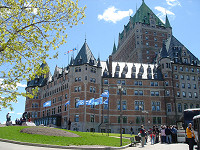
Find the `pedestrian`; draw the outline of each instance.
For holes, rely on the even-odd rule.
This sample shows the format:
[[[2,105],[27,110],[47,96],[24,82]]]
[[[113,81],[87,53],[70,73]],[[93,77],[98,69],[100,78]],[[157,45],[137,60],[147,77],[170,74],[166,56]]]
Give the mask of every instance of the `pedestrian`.
[[[159,130],[157,126],[155,130],[156,136],[155,143],[159,143]]]
[[[130,132],[131,130],[131,137],[133,133],[133,128],[131,126]]]
[[[144,127],[145,126],[141,125],[140,133],[141,137],[141,146],[144,147],[145,141],[145,132]]]
[[[193,130],[192,125],[193,124],[189,123],[187,128],[186,131],[188,142],[189,146],[189,150],[193,150],[194,144],[195,135],[194,132],[194,128]]]
[[[172,134],[169,126],[167,126],[165,130],[166,138],[166,142],[169,144],[171,144],[171,134]]]
[[[68,130],[72,129],[71,128],[71,122],[69,117],[68,126]]]
[[[166,126],[162,126],[161,129],[160,133],[161,131],[161,144],[165,143],[166,141],[165,127]]]
[[[151,145],[154,145],[155,133],[155,131],[152,131],[150,135],[151,139]]]
[[[176,130],[175,126],[173,126],[171,132],[172,130],[172,141],[173,143],[177,143],[177,128]]]

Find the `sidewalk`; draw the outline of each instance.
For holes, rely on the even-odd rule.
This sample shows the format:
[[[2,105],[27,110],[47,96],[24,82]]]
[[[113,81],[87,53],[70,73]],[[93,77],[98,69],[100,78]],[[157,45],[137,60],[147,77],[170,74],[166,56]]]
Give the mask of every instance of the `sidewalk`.
[[[148,142],[147,145],[146,145],[143,147],[142,148],[140,142],[139,145],[138,143],[136,147],[131,147],[125,149],[127,150],[188,150],[189,148],[189,146],[187,144],[183,143],[166,144],[162,144],[158,143],[153,145],[151,145],[151,142]]]

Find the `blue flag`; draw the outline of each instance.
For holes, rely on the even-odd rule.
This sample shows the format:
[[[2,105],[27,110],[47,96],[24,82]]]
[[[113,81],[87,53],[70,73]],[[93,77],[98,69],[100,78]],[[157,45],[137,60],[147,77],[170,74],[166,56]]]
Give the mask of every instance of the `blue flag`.
[[[103,97],[109,97],[109,92],[107,91],[103,93],[100,95]]]
[[[47,107],[51,106],[51,101],[46,101],[48,102],[43,103],[43,107]]]
[[[104,104],[108,104],[108,100],[109,102],[108,98],[102,103]]]
[[[70,103],[70,101],[68,101],[64,104],[67,105],[71,104]]]
[[[94,98],[91,99],[86,101],[86,105],[94,105]]]
[[[86,100],[79,100],[77,103],[77,105],[84,105],[84,101]]]
[[[102,97],[98,98],[94,100],[94,105],[97,105],[102,104]]]

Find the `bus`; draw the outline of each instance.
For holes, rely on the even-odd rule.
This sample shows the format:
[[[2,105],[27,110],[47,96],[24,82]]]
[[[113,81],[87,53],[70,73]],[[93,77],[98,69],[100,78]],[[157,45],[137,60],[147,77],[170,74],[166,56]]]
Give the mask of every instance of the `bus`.
[[[192,109],[188,109],[184,110],[184,122],[183,120],[184,126],[183,124],[184,129],[186,129],[189,123],[193,123],[191,124],[194,125],[193,122],[193,117],[199,115],[200,115],[200,108],[196,108]]]
[[[200,150],[200,115],[195,116],[193,117],[193,121],[195,133],[195,140],[197,143],[197,149]]]
[[[200,108],[195,108],[193,109],[188,109],[184,110],[184,111],[182,115],[180,120],[175,122],[177,123],[176,124],[178,128],[177,133],[177,141],[180,142],[186,142],[186,128],[187,128],[189,123],[193,123],[191,124],[194,125],[193,121],[193,117],[197,115],[200,115]]]

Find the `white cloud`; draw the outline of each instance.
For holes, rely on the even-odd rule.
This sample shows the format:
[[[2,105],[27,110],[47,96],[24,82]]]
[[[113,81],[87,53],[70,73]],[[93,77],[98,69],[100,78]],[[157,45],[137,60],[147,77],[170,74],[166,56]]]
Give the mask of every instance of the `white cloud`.
[[[164,24],[165,22],[166,13],[168,15],[173,19],[175,18],[175,14],[172,12],[160,6],[156,6],[155,9],[161,12],[156,15],[161,19],[161,20]]]
[[[27,87],[27,85],[26,84],[18,83],[17,82],[17,86],[20,87]]]
[[[133,10],[131,9],[130,9],[127,11],[121,11],[116,8],[113,6],[108,8],[107,8],[102,15],[100,13],[98,16],[98,20],[104,20],[110,22],[116,23],[118,21],[122,20],[124,18],[133,14]]]
[[[17,115],[22,115],[24,113],[17,113]]]
[[[4,84],[3,83],[2,88],[6,88],[11,87],[9,88],[14,88],[14,86],[6,84]],[[17,82],[17,87],[23,87],[24,88],[28,86],[26,84],[18,83]],[[5,79],[0,78],[0,84],[2,84],[4,80]]]
[[[181,6],[180,2],[177,0],[166,0],[167,4],[173,7],[179,5],[177,6]]]

